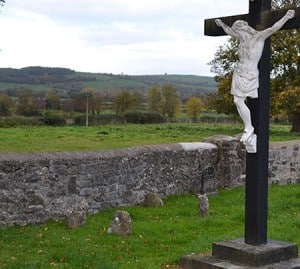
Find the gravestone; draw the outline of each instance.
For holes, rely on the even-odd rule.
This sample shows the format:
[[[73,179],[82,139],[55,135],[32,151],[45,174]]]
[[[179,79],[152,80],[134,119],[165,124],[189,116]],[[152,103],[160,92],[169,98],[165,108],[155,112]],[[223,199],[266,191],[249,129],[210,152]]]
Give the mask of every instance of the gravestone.
[[[110,234],[114,234],[122,236],[127,236],[132,234],[132,221],[131,217],[129,213],[125,211],[116,211],[112,219],[110,227],[109,227],[107,232]]]
[[[185,256],[181,260],[181,265],[185,269],[244,268],[278,268],[291,269],[300,268],[300,259],[297,259],[298,255],[298,248],[296,244],[267,240],[268,174],[269,130],[270,53],[270,39],[268,38],[264,43],[262,54],[259,63],[259,84],[258,96],[248,100],[248,104],[250,111],[252,120],[253,128],[250,135],[255,134],[255,144],[245,144],[247,150],[246,173],[245,229],[245,238],[217,243],[213,243],[212,257],[204,258],[197,254]],[[249,0],[249,14],[233,16],[222,18],[205,20],[205,35],[220,36],[230,32],[233,27],[242,20],[248,22],[248,24],[256,30],[263,32],[287,14],[287,10],[281,10],[271,11],[271,0]],[[300,8],[297,8],[293,18],[288,21],[283,25],[282,29],[291,29],[300,27]],[[243,66],[241,72],[245,72],[246,66]],[[246,129],[248,129],[243,118]],[[243,44],[243,39],[239,41]],[[233,25],[231,28],[227,25]]]
[[[201,185],[200,194],[209,193],[213,193],[215,189],[214,183],[215,181],[216,176],[215,174],[215,170],[213,167],[209,166],[210,167],[205,168],[201,176]]]
[[[147,195],[146,193],[143,204],[146,207],[163,207],[164,205],[164,203],[162,199],[156,194],[152,193],[148,193]]]
[[[199,196],[198,194],[199,210],[199,215],[203,217],[208,216],[209,214],[209,202],[208,198],[206,194],[200,194]]]
[[[86,224],[86,211],[71,211],[66,214],[67,226],[69,229],[73,229],[78,227],[83,226]]]

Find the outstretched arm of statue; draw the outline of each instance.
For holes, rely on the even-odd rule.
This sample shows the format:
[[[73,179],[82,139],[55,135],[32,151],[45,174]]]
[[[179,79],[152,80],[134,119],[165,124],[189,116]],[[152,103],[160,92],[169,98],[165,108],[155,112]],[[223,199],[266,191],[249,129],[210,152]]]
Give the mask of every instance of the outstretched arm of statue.
[[[288,10],[286,14],[278,21],[271,27],[264,30],[260,32],[260,33],[264,39],[266,39],[279,30],[288,20],[293,18],[295,15],[295,10]]]
[[[222,27],[226,34],[227,34],[237,39],[239,39],[239,35],[230,27],[224,23],[221,19],[216,19],[215,22],[217,25],[217,26]]]

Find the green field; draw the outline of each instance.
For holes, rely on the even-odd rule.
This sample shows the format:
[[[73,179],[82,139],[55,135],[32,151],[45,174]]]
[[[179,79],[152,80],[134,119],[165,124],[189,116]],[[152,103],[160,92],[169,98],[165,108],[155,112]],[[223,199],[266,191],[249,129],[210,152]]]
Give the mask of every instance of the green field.
[[[217,195],[209,197],[210,205],[210,213],[208,217],[198,217],[198,201],[195,195],[172,196],[164,200],[165,206],[161,208],[127,207],[123,209],[129,212],[133,221],[133,235],[126,237],[121,237],[108,234],[107,230],[115,209],[106,210],[94,216],[89,216],[85,226],[71,230],[66,227],[65,222],[58,222],[52,221],[46,224],[26,227],[13,227],[0,229],[0,269],[33,269],[62,268],[75,269],[79,268],[116,269],[150,269],[177,268],[180,257],[192,252],[201,253],[205,255],[209,254],[213,242],[243,237],[244,231],[244,191],[242,187],[234,190],[223,190]],[[296,243],[300,245],[300,184],[284,186],[272,186],[269,192],[268,237],[272,239]]]
[[[242,124],[213,124],[168,123],[164,124],[132,124],[106,125],[95,127],[44,127],[46,126],[32,127],[0,128],[0,152],[51,152],[74,151],[87,151],[108,149],[123,148],[140,145],[163,144],[182,142],[198,142],[209,136],[218,135],[227,135],[234,136],[242,132],[243,128]],[[290,133],[290,126],[273,125],[270,129],[270,141],[280,141],[300,139],[300,135],[296,133]]]

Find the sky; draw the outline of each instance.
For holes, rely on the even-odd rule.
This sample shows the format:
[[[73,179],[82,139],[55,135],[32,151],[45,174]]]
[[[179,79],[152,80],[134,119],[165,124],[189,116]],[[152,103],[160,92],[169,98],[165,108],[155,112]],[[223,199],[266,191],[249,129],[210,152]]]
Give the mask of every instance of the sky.
[[[0,37],[0,67],[20,68],[30,66],[63,67],[84,72],[138,75],[149,74],[185,74],[213,76],[207,63],[211,61],[219,46],[224,45],[227,41],[227,37],[210,37],[204,36],[204,19],[248,13],[248,1],[244,0],[25,0],[6,0],[5,5],[1,8],[0,15],[1,32]]]

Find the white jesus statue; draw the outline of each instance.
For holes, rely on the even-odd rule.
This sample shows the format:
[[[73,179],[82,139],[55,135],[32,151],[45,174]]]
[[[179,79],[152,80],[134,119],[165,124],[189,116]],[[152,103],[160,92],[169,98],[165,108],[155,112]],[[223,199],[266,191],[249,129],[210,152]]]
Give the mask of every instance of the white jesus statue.
[[[248,25],[247,21],[239,20],[235,21],[231,27],[227,26],[222,20],[218,19],[215,20],[216,24],[221,27],[229,35],[239,40],[238,54],[239,60],[234,70],[232,79],[231,92],[234,98],[234,102],[245,127],[241,140],[246,147],[247,152],[252,153],[256,153],[256,134],[254,134],[254,128],[252,124],[250,111],[245,103],[246,97],[254,98],[258,98],[259,76],[258,64],[262,55],[265,41],[268,38],[282,27],[289,19],[293,18],[295,14],[295,10],[289,10],[283,18],[282,18],[271,27],[261,31],[257,31]]]

